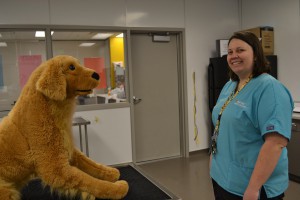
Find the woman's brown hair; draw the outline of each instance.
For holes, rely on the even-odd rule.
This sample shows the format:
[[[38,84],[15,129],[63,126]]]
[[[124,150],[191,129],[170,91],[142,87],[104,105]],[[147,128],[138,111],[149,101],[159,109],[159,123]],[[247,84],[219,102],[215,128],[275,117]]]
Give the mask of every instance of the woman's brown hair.
[[[228,41],[228,45],[229,45],[232,39],[238,39],[243,41],[250,45],[252,47],[254,56],[254,64],[252,74],[253,77],[256,77],[263,73],[270,73],[271,67],[269,63],[264,55],[262,47],[260,42],[257,36],[251,32],[243,31],[239,32],[237,32],[232,35]],[[234,81],[238,81],[239,79],[237,75],[229,68],[229,74],[230,78]]]

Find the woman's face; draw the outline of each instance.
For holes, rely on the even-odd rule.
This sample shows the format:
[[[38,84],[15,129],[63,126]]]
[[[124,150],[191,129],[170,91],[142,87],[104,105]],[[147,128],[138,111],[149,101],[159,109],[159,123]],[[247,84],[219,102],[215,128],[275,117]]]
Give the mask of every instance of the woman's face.
[[[228,50],[227,61],[229,66],[234,73],[238,75],[240,79],[249,77],[252,74],[254,62],[254,55],[252,47],[247,43],[239,39],[232,39],[229,44],[228,46]]]

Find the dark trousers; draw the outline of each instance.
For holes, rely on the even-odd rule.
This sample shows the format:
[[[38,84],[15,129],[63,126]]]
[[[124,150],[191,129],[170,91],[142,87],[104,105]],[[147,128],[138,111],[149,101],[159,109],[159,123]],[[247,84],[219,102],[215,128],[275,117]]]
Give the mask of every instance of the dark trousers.
[[[212,179],[213,188],[214,190],[215,200],[242,200],[243,198],[243,197],[230,193],[225,190],[220,186]],[[283,200],[284,194],[284,193],[276,197],[271,198],[267,198],[267,196],[264,187],[261,188],[260,196],[260,200]]]

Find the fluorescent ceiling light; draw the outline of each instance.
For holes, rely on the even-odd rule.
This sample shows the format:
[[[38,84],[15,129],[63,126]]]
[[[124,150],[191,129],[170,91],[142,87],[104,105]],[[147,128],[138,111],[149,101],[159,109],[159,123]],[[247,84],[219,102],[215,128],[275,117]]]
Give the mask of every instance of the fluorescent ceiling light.
[[[43,31],[36,31],[35,33],[35,37],[45,37],[45,32]]]
[[[45,31],[36,31],[35,33],[35,37],[45,37]],[[51,35],[53,35],[54,31],[51,31]]]
[[[123,38],[123,33],[121,33],[116,36],[118,38]]]
[[[106,39],[113,35],[112,33],[99,33],[95,34],[92,38],[93,39]]]
[[[7,43],[5,42],[0,42],[0,47],[7,47]]]
[[[83,47],[89,47],[95,45],[95,43],[82,43],[78,46]]]

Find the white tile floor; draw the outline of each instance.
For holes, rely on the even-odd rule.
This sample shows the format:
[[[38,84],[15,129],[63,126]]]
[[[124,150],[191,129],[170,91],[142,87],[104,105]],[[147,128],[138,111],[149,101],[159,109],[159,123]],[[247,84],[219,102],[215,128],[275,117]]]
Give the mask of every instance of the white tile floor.
[[[191,154],[189,158],[176,158],[160,161],[143,164],[139,164],[138,167],[150,177],[173,193],[175,195],[183,200],[214,200],[213,192],[210,179],[208,167],[209,157],[206,151],[199,151],[199,152]],[[284,200],[300,200],[300,184],[292,181],[290,181],[289,187],[285,194]]]

